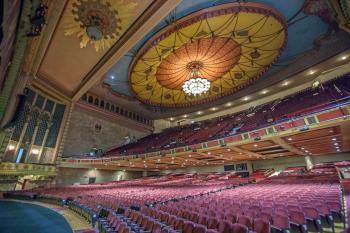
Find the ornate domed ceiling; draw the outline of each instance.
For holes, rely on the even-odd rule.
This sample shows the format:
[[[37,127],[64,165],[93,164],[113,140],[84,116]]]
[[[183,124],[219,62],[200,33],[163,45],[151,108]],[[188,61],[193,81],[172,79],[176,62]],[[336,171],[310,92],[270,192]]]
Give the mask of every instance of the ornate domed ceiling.
[[[325,0],[294,0],[292,5],[289,0],[264,0],[244,1],[220,0],[216,1],[208,0],[195,0],[193,1],[182,1],[165,17],[159,20],[157,25],[149,29],[148,33],[137,41],[130,50],[110,68],[103,78],[103,85],[96,86],[99,91],[114,95],[118,98],[133,101],[138,104],[138,109],[142,108],[155,118],[169,117],[206,110],[216,109],[228,102],[238,104],[246,97],[260,92],[264,89],[271,90],[272,86],[305,70],[343,51],[348,47],[349,34],[337,31],[332,18],[334,14]]]
[[[263,74],[280,55],[286,43],[287,37],[287,29],[284,17],[274,9],[266,5],[254,3],[231,3],[217,6],[193,13],[182,18],[157,33],[142,46],[129,67],[129,78],[132,90],[140,101],[153,105],[172,107],[186,107],[220,98],[232,94],[253,82]],[[185,82],[193,78],[193,67],[195,67],[198,76],[210,82],[210,89],[201,95],[190,95],[184,91],[183,86]]]

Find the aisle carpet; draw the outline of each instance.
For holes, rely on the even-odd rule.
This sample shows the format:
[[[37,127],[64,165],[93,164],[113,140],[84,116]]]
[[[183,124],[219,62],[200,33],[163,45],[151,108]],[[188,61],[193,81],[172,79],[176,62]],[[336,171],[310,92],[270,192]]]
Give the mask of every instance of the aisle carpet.
[[[32,204],[12,201],[0,201],[0,233],[72,233],[72,229],[64,218],[58,213],[54,211],[44,207]]]

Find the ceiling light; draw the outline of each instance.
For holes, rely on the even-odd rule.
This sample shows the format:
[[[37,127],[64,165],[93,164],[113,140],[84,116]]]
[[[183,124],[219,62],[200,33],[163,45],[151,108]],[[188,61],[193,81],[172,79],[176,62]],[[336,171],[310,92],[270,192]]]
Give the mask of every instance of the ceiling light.
[[[347,56],[343,56],[342,55],[341,60],[346,60],[347,58]]]
[[[334,143],[335,147],[336,146],[340,145],[338,143]]]
[[[321,82],[317,80],[312,83],[312,88],[316,88],[319,87],[321,83],[319,83]]]
[[[310,151],[306,150],[304,151],[307,153]]]
[[[200,111],[199,111],[195,114],[200,115],[204,112]]]
[[[175,118],[171,117],[170,120],[173,121],[174,119]]]
[[[246,101],[250,99],[250,97],[246,96],[243,98],[243,101]]]
[[[15,146],[13,145],[9,145],[8,148],[8,150],[14,150],[15,148]]]
[[[302,147],[300,148],[303,150],[306,148]]]
[[[199,95],[199,96],[205,93],[210,89],[211,83],[206,79],[200,76],[200,69],[202,68],[203,64],[197,61],[194,61],[187,64],[186,68],[191,71],[191,77],[189,80],[185,81],[182,87],[183,91],[188,95],[196,96]]]
[[[342,150],[338,149],[335,151],[339,152]]]
[[[115,76],[111,75],[110,77],[112,80],[115,79]]]
[[[268,90],[263,90],[262,89],[261,94],[265,94],[268,93]]]
[[[182,116],[185,118],[187,118],[189,116],[186,114]]]
[[[282,86],[287,86],[291,83],[288,81],[284,81],[282,84]]]
[[[312,75],[316,73],[316,71],[314,70],[310,70],[309,73],[309,75]]]
[[[33,149],[31,150],[32,154],[36,154],[35,155],[39,154],[39,150],[37,149]]]
[[[337,139],[336,138],[332,138],[332,141],[336,141]]]
[[[288,137],[290,138],[287,138],[288,141],[292,141],[292,138]]]
[[[254,147],[258,147],[258,145],[256,144],[254,144]]]
[[[211,152],[207,152],[208,155],[211,155]]]
[[[213,111],[216,111],[217,109],[218,108],[214,107],[210,109]]]
[[[225,105],[228,107],[232,106],[232,102],[229,102]]]
[[[143,163],[146,163],[146,161],[143,161]]]

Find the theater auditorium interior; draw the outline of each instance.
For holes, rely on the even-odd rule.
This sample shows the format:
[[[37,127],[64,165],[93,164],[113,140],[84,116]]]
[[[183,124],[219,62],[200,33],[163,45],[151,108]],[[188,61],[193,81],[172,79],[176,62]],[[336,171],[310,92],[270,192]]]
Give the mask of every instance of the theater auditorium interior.
[[[0,0],[0,233],[280,233],[350,233],[350,0]]]

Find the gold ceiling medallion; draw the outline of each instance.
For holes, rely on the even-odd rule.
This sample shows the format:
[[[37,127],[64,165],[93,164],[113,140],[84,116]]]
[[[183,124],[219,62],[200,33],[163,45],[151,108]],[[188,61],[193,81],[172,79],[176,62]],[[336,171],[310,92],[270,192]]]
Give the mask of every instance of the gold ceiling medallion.
[[[73,0],[68,7],[68,17],[66,17],[66,23],[64,27],[64,32],[66,36],[70,36],[76,34],[80,41],[80,47],[82,48],[86,47],[88,43],[91,43],[97,51],[111,47],[121,36],[125,32],[131,21],[132,11],[137,5],[137,3],[126,3],[122,0],[113,1],[103,0],[98,1],[94,0]]]
[[[188,15],[165,27],[146,42],[138,52],[130,65],[129,74],[131,89],[140,101],[152,105],[166,107],[187,107],[212,101],[233,94],[252,83],[264,74],[271,65],[276,62],[286,44],[287,38],[287,25],[285,19],[278,11],[267,5],[247,2],[249,3],[233,3],[223,4],[201,10]]]

